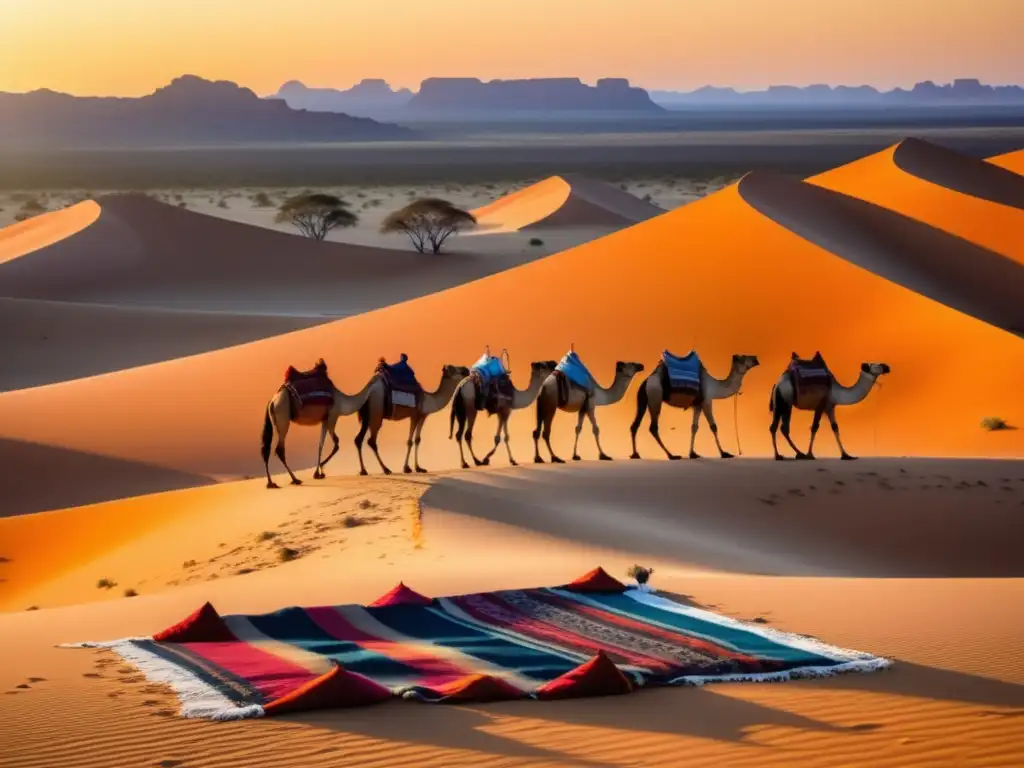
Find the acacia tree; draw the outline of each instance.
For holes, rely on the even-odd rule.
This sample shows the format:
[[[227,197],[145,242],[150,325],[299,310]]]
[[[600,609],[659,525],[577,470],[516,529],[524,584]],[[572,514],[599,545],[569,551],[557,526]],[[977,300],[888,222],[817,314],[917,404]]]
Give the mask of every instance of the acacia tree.
[[[322,193],[310,193],[298,195],[287,200],[280,206],[276,219],[277,222],[292,224],[305,236],[318,241],[324,240],[329,232],[336,228],[354,226],[358,221],[358,215],[348,209],[348,203],[333,195]]]
[[[386,217],[381,226],[381,233],[401,232],[407,235],[418,252],[425,253],[429,247],[432,254],[438,254],[446,240],[458,232],[475,224],[476,220],[472,214],[444,200],[433,198],[423,198],[415,201],[401,209],[393,212]]]

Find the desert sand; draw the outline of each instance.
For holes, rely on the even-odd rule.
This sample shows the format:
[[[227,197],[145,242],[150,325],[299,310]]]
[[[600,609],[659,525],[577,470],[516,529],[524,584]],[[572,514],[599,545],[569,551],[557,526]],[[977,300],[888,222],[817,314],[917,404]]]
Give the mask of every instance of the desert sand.
[[[1019,174],[1024,175],[1024,149],[1017,150],[993,157],[988,158],[988,162],[1007,169]]]
[[[0,741],[6,766],[148,766],[283,765],[677,765],[824,766],[1017,765],[1024,746],[1024,623],[1014,608],[1024,597],[1019,551],[1024,506],[1023,431],[984,429],[985,416],[1024,426],[1024,344],[1011,294],[1020,279],[1008,227],[1019,210],[959,188],[985,179],[959,159],[922,150],[937,169],[893,160],[897,148],[807,182],[758,171],[708,196],[551,256],[549,230],[530,228],[561,210],[536,188],[493,208],[522,217],[487,246],[436,261],[355,241],[319,244],[135,197],[101,197],[93,221],[49,232],[0,266],[0,307],[28,322],[13,347],[35,372],[20,390],[0,393],[0,646],[15,663],[0,668]],[[633,562],[656,567],[654,586],[711,610],[895,659],[887,672],[769,685],[743,684],[647,691],[622,699],[329,711],[242,723],[193,722],[177,718],[174,697],[104,651],[59,649],[57,643],[152,634],[210,600],[223,614],[372,600],[401,581],[429,595],[566,582],[599,564],[621,578]],[[444,363],[469,365],[486,346],[510,349],[514,381],[523,387],[531,360],[558,358],[572,344],[603,385],[619,359],[655,366],[661,351],[696,348],[712,374],[723,376],[733,352],[760,356],[738,399],[715,404],[723,442],[742,459],[532,466],[533,408],[513,414],[512,448],[523,467],[454,472],[459,452],[446,436],[448,410],[429,417],[420,454],[431,475],[353,477],[355,417],[339,424],[343,448],[325,480],[267,492],[256,438],[262,412],[288,365],[306,367],[322,355],[341,390],[361,389],[379,356],[406,354],[429,390]],[[770,462],[768,393],[794,351],[807,356],[820,349],[841,382],[852,383],[863,360],[887,361],[893,371],[864,403],[838,411],[845,445],[861,462]],[[620,460],[628,455],[636,382],[621,402],[598,410],[603,447]],[[295,469],[311,466],[317,430],[296,427],[289,436],[289,460]],[[670,409],[662,414],[662,435],[671,448],[684,449],[691,415]],[[385,460],[399,467],[408,427],[388,422],[380,443]],[[82,327],[57,340],[50,359],[31,339],[82,319]],[[553,444],[568,458],[575,418],[558,414]],[[638,441],[645,459],[662,458],[644,423]],[[554,236],[581,237],[593,221],[557,227]],[[796,414],[793,438],[806,446],[808,414]],[[825,460],[837,452],[825,428],[815,450]],[[476,440],[489,447],[494,421],[481,419]],[[714,456],[712,436],[703,424],[697,450]],[[108,339],[88,367],[90,334]],[[584,429],[581,453],[594,456],[593,436]],[[545,249],[519,248],[541,230]],[[885,197],[899,179],[912,192]],[[492,234],[462,238],[461,249]],[[87,353],[60,362],[77,345]],[[282,563],[284,545],[299,555]]]
[[[968,157],[920,140],[905,140],[899,144],[855,162],[809,179],[810,183],[862,199],[905,215],[962,238],[1020,263],[1024,263],[1024,239],[1019,235],[1024,229],[1024,178],[987,162]]]

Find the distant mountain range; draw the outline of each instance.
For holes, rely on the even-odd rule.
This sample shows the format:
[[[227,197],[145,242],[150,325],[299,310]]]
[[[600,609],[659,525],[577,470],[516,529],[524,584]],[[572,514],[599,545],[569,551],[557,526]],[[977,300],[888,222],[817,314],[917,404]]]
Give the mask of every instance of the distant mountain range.
[[[77,97],[44,89],[23,94],[0,93],[0,148],[63,148],[213,145],[264,142],[328,142],[407,139],[415,135],[411,129],[344,114],[324,114],[291,109],[287,103],[259,98],[253,91],[225,81],[214,82],[186,75],[142,98]]]
[[[328,111],[344,111],[352,114],[371,115],[391,114],[396,111],[419,115],[426,113],[463,113],[504,111],[567,112],[575,111],[656,113],[662,111],[644,89],[631,86],[628,80],[617,78],[600,79],[594,86],[587,85],[577,78],[552,78],[482,81],[476,78],[430,78],[423,81],[419,91],[414,94],[407,89],[393,90],[385,81],[377,79],[365,80],[348,90],[309,88],[296,81],[287,82],[271,98],[284,100],[293,108]]]
[[[651,99],[665,107],[698,106],[764,105],[784,107],[846,105],[898,105],[917,106],[940,105],[973,105],[1024,104],[1024,88],[1015,85],[1003,86],[984,85],[978,79],[956,79],[952,84],[938,85],[931,81],[919,82],[910,90],[899,88],[883,91],[867,86],[832,86],[820,84],[803,87],[782,85],[769,87],[765,90],[740,92],[734,89],[706,86],[691,92],[651,91]]]

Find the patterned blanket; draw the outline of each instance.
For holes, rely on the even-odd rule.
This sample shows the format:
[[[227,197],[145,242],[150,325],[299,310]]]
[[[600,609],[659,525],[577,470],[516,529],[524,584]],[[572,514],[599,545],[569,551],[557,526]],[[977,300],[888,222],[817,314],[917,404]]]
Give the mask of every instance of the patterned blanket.
[[[700,392],[700,383],[701,363],[696,352],[692,351],[683,357],[675,356],[666,349],[662,355],[662,363],[668,379],[670,390],[696,394]]]
[[[890,663],[885,659],[829,646],[812,639],[730,619],[637,588],[627,588],[598,568],[565,586],[426,598],[402,584],[369,606],[351,605],[293,607],[262,615],[219,615],[209,603],[180,623],[151,638],[80,644],[75,647],[110,647],[152,680],[172,685],[180,698],[182,716],[218,720],[238,719],[324,708],[367,705],[397,697],[428,702],[496,701],[523,698],[546,699],[622,694],[650,685],[699,685],[707,682],[777,680],[881,669]]]

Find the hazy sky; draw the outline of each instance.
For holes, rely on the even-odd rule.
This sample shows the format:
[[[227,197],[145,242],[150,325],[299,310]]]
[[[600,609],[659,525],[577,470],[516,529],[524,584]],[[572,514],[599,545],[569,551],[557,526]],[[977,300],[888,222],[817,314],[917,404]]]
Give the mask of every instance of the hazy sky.
[[[884,87],[973,76],[992,83],[1024,83],[1024,0],[297,0],[0,0],[0,91],[23,91],[43,87],[79,94],[143,95],[183,73],[236,81],[266,95],[291,78],[316,86],[346,87],[365,77],[383,77],[393,84],[414,87],[426,76],[476,76],[484,79],[548,76],[578,76],[590,83],[602,76],[622,76],[648,88],[690,88],[711,84],[757,89],[772,83],[871,84]]]

